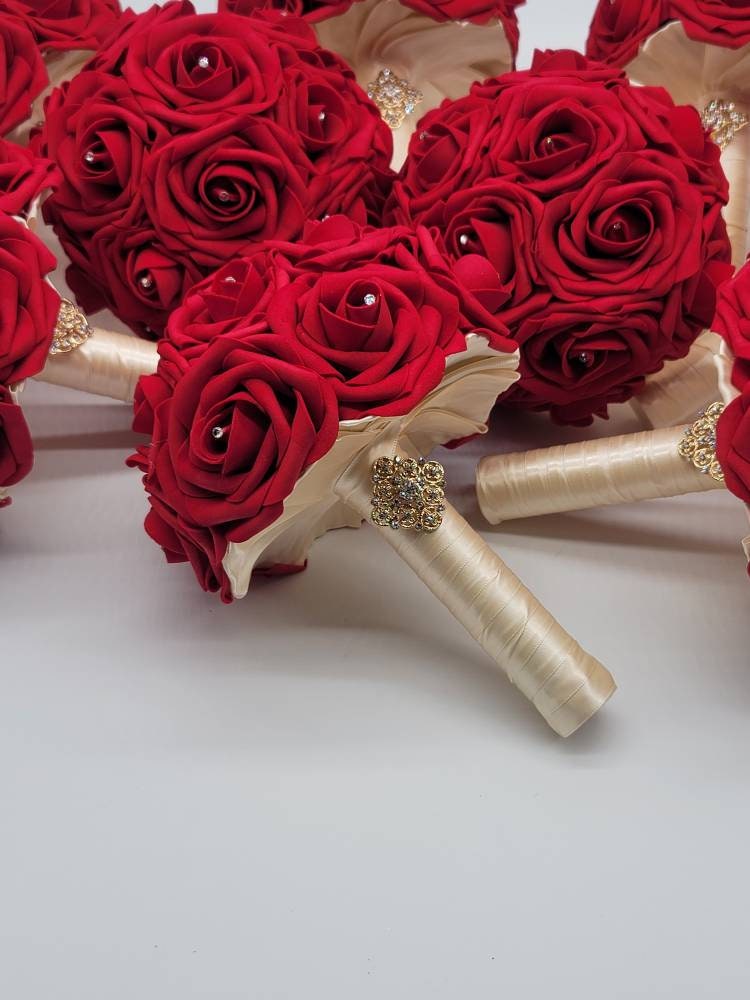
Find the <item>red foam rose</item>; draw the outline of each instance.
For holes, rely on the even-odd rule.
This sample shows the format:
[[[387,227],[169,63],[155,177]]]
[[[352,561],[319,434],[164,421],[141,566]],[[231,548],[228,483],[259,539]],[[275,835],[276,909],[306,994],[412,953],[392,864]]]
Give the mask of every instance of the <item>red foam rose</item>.
[[[32,102],[44,89],[48,82],[47,72],[31,31],[21,21],[11,17],[0,17],[0,79],[2,83],[0,90],[0,135],[5,135],[29,116]]]
[[[20,406],[13,401],[7,388],[0,384],[0,487],[5,488],[15,485],[27,476],[33,467],[33,446],[30,433]],[[0,507],[10,504],[10,498],[0,499]]]
[[[95,50],[108,37],[116,25],[121,13],[118,0],[52,0],[43,4],[37,0],[4,0],[3,9],[28,25],[41,51],[50,50],[88,49]]]
[[[720,290],[715,317],[712,328],[724,338],[728,345],[734,359],[732,378],[734,385],[741,390],[750,383],[750,264],[745,264],[737,273],[731,281],[725,283]]]
[[[475,85],[467,97],[444,105],[424,117],[388,203],[387,215],[391,220],[435,227],[445,241],[455,271],[483,305],[505,324],[521,348],[521,380],[503,400],[536,409],[549,409],[556,420],[584,423],[607,412],[607,404],[626,400],[667,360],[682,357],[714,315],[717,288],[731,273],[729,242],[720,211],[729,194],[716,146],[708,140],[695,108],[677,108],[663,89],[631,87],[622,72],[569,52],[537,52],[532,67]]]
[[[750,390],[746,387],[743,393],[729,404],[720,418],[717,428],[717,456],[723,472],[728,489],[746,503],[750,503]]]
[[[25,215],[31,203],[41,192],[57,183],[60,177],[57,167],[50,161],[42,157],[37,157],[31,150],[0,138],[0,211],[10,215]]]
[[[663,22],[664,0],[618,0],[614,3],[609,0],[599,0],[590,27],[586,47],[587,57],[623,67],[636,56],[641,43],[658,29]]]
[[[10,385],[36,375],[45,365],[59,309],[59,296],[45,278],[56,266],[55,258],[39,239],[23,225],[11,218],[0,215],[0,383]]]

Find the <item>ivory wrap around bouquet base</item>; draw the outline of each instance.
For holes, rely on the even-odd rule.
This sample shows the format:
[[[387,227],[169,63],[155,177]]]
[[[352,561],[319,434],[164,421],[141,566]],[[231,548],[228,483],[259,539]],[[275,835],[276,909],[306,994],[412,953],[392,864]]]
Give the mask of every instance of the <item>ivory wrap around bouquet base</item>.
[[[558,735],[569,736],[591,717],[612,694],[616,685],[604,667],[586,652],[548,614],[487,544],[450,505],[446,505],[443,524],[432,534],[378,527],[378,531],[539,711]],[[230,543],[223,564],[236,598],[246,595],[254,568],[280,563],[302,564],[314,540],[343,516],[358,522],[369,517],[372,511],[370,469],[377,458],[426,455],[436,444],[486,431],[485,421],[498,395],[516,380],[517,357],[491,351],[482,337],[470,336],[466,353],[449,357],[443,382],[408,415],[394,418],[370,417],[341,423],[338,440],[331,451],[306,471],[289,497],[279,520],[244,543]]]
[[[723,475],[715,454],[715,425],[721,405],[717,403],[693,424],[521,453],[482,458],[477,469],[477,497],[483,516],[491,523],[639,501],[725,489]],[[724,347],[716,359],[723,400],[728,404],[737,394],[730,381],[731,360]],[[750,536],[742,543],[750,560],[750,540]]]
[[[315,29],[322,46],[340,54],[354,70],[358,82],[366,91],[385,69],[398,81],[403,81],[419,92],[421,98],[404,117],[401,125],[393,130],[394,150],[392,165],[397,170],[405,160],[410,138],[421,116],[441,103],[444,98],[455,99],[467,93],[473,83],[508,71],[513,68],[514,56],[503,26],[498,20],[481,25],[468,22],[436,21],[404,5],[398,0],[366,0],[353,4],[345,14],[316,23]]]
[[[577,644],[531,594],[488,545],[448,503],[439,529],[431,534],[377,527],[380,534],[489,655],[495,664],[534,705],[557,734],[570,736],[606,702],[617,687],[607,670]],[[223,562],[235,599],[246,595],[253,571],[277,565],[303,565],[314,541],[328,530],[345,526],[357,527],[372,514],[370,469],[378,458],[400,455],[415,457],[427,454],[438,444],[487,431],[486,419],[498,396],[516,381],[518,357],[492,351],[483,337],[469,336],[465,353],[449,357],[443,382],[408,415],[394,418],[374,417],[342,422],[335,447],[302,475],[277,521],[244,543],[230,543]],[[156,369],[157,347],[125,335],[94,330],[89,339],[69,353],[51,357],[40,380],[125,400],[131,398],[138,376]]]

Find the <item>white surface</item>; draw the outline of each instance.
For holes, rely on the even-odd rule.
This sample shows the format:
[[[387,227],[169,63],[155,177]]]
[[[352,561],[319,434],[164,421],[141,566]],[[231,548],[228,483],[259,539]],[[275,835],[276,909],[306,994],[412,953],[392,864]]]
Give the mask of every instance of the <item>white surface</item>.
[[[485,535],[576,636],[614,672],[622,689],[594,722],[567,743],[553,736],[461,630],[370,530],[340,533],[317,544],[307,574],[257,586],[246,601],[229,608],[202,594],[185,567],[168,567],[140,527],[145,508],[138,475],[122,466],[132,443],[127,408],[32,385],[24,400],[38,448],[37,468],[0,519],[0,997],[16,1000],[535,1000],[550,996],[564,1000],[743,1000],[750,986],[746,928],[750,682],[747,650],[750,591],[737,541],[746,527],[740,507],[720,493],[521,523]],[[473,466],[481,449],[518,447],[577,436],[532,417],[446,459],[455,502],[479,526],[472,491]],[[557,0],[531,0],[521,25],[541,45],[556,42]],[[565,41],[582,41],[588,10],[567,4]]]

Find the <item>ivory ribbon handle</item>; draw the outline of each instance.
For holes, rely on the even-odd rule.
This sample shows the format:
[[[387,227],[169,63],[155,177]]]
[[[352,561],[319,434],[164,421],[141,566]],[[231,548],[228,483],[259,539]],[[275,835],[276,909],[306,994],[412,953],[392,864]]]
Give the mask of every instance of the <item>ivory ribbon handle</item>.
[[[484,516],[492,525],[508,520],[644,500],[670,497],[724,488],[723,484],[702,473],[678,453],[679,442],[690,425],[686,425],[514,454],[486,457],[479,461],[476,483],[479,506]]]
[[[556,733],[567,738],[595,714],[616,690],[615,681],[606,669],[575,642],[531,594],[491,548],[448,503],[442,526],[431,535],[377,527],[380,534],[491,657],[494,662],[533,704]],[[364,519],[370,521],[369,472],[356,463],[335,488],[340,497]]]
[[[746,125],[734,134],[732,139],[722,153],[721,163],[728,181],[730,194],[729,203],[723,211],[732,248],[732,260],[736,267],[740,267],[744,263],[748,248],[748,218],[750,207],[748,201],[750,194],[750,125]],[[745,114],[750,114],[750,108],[743,104],[735,101],[737,108]]]
[[[667,362],[661,371],[648,377],[644,390],[630,401],[631,407],[646,428],[659,428],[670,427],[689,421],[698,409],[708,405],[719,396],[716,359],[721,343],[721,337],[710,331],[705,331],[693,344],[689,353],[685,358]]]
[[[50,356],[44,369],[36,378],[40,381],[132,403],[137,382],[142,375],[153,373],[157,369],[158,357],[156,345],[129,335],[95,328],[90,338],[80,346],[69,352]]]

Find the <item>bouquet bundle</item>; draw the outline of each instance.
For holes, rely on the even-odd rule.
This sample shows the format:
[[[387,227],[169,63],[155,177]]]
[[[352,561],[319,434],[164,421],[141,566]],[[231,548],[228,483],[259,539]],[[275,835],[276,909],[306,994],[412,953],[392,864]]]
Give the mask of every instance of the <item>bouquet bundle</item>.
[[[55,258],[28,228],[27,215],[34,200],[55,178],[55,167],[48,161],[36,158],[29,151],[0,138],[0,508],[10,503],[8,488],[17,484],[28,474],[33,464],[33,448],[30,434],[18,400],[18,391],[24,380],[36,374],[43,368],[52,340],[60,299],[45,277],[55,268]]]
[[[725,212],[736,267],[741,266],[748,251],[748,224],[750,213],[750,176],[749,172],[750,132],[746,127],[750,116],[750,4],[741,0],[600,0],[592,21],[586,52],[592,57],[624,68],[636,83],[665,86],[677,101],[692,104],[701,112],[705,126],[722,149],[722,163],[730,185],[730,197]],[[683,421],[699,405],[716,398],[718,389],[714,359],[720,345],[717,336],[706,333],[697,343],[695,350],[684,364],[676,364],[668,395],[657,408],[657,419],[663,423]]]
[[[308,226],[302,239],[293,244],[272,243],[228,264],[195,288],[171,317],[159,351],[158,372],[141,380],[136,395],[135,429],[151,436],[130,462],[142,471],[151,507],[145,527],[171,562],[190,562],[202,586],[228,601],[246,595],[252,572],[287,573],[304,568],[310,543],[327,529],[371,519],[382,535],[468,630],[561,735],[572,733],[601,706],[615,688],[610,675],[566,634],[445,499],[443,467],[424,458],[435,445],[482,431],[493,402],[516,379],[517,353],[504,328],[462,284],[426,229],[363,229],[348,219],[334,217]]]
[[[27,138],[30,126],[41,114],[44,99],[52,88],[75,73],[108,36],[117,23],[120,13],[118,0],[64,0],[54,3],[43,3],[38,0],[3,0],[0,13],[0,134],[21,142]]]
[[[717,286],[731,274],[730,249],[722,213],[728,192],[716,145],[708,139],[695,109],[676,105],[662,88],[632,87],[622,71],[591,62],[572,52],[536,52],[531,69],[473,85],[469,96],[443,105],[423,118],[385,210],[390,219],[439,229],[457,273],[492,315],[505,322],[521,350],[520,380],[504,399],[506,404],[548,411],[557,422],[583,424],[606,414],[609,404],[630,400],[667,361],[683,358],[714,316]]]
[[[265,238],[297,239],[307,220],[342,212],[359,222],[379,222],[392,148],[390,131],[341,59],[321,49],[306,22],[270,11],[248,18],[228,13],[196,16],[190,3],[175,2],[124,18],[124,24],[79,75],[52,94],[35,148],[60,165],[62,182],[44,204],[44,219],[53,226],[69,259],[68,282],[88,314],[104,307],[147,338],[161,335],[169,315],[194,283]]]
[[[707,408],[689,425],[520,454],[483,458],[477,473],[477,489],[480,506],[486,518],[494,524],[509,519],[726,488],[747,505],[750,499],[750,263],[722,288],[714,328],[724,341],[724,349],[717,359],[722,397]],[[745,550],[750,560],[750,539],[745,540]]]

